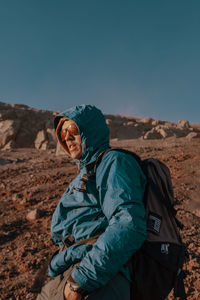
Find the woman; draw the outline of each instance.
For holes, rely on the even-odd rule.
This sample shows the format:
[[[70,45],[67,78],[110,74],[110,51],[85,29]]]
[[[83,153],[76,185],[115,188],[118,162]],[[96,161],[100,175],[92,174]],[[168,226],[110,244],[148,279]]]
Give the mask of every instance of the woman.
[[[78,300],[86,297],[91,300],[96,299],[119,299],[130,300],[130,274],[126,264],[132,255],[140,248],[146,237],[145,211],[142,200],[146,182],[145,177],[139,165],[131,155],[116,151],[108,151],[95,171],[95,163],[100,154],[109,149],[109,131],[103,115],[99,109],[90,105],[80,105],[65,111],[55,118],[55,128],[58,139],[68,155],[74,159],[78,166],[80,174],[70,183],[62,197],[53,215],[51,229],[53,241],[62,249],[52,258],[49,268],[49,275],[56,278],[43,288],[37,300],[52,299]]]

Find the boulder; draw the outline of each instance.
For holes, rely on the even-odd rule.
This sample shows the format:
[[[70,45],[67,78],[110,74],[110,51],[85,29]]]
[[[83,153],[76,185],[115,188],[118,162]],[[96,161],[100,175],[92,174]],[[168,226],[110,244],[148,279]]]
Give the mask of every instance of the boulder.
[[[157,131],[163,138],[167,138],[168,136],[168,134],[164,129],[160,128],[162,129],[158,129]]]
[[[13,140],[10,140],[10,141],[6,143],[2,149],[2,150],[7,151],[5,150],[10,150],[14,148],[15,148],[15,144]]]
[[[163,138],[172,137],[170,136],[175,136],[175,134],[173,128],[165,125],[159,125],[154,128]]]
[[[185,137],[190,140],[196,138],[200,138],[200,133],[195,132],[191,132]]]
[[[131,121],[130,121],[126,123],[126,126],[134,126],[135,124],[135,122]]]
[[[152,124],[153,119],[149,117],[145,117],[147,118],[140,119],[139,122],[146,124]]]
[[[42,145],[45,143],[46,139],[44,130],[42,130],[38,132],[34,143],[35,143],[35,148],[38,149],[42,149]]]
[[[153,125],[151,126],[156,126],[161,124],[161,121],[159,120],[153,120],[151,124]]]
[[[53,120],[56,113],[48,111],[43,110],[39,110],[31,108],[25,105],[11,104],[7,104],[0,101],[0,112],[1,110],[0,119],[0,149],[21,148],[26,147],[30,148],[35,147],[38,149],[56,148],[56,140],[54,130]],[[41,141],[44,137],[45,141]]]
[[[106,119],[106,123],[108,126],[112,124],[112,120],[110,119]]]
[[[151,131],[146,132],[144,136],[143,135],[143,139],[147,140],[150,139],[160,139],[164,137],[154,128],[150,130]]]
[[[177,138],[186,137],[190,132],[189,128],[174,128],[174,131],[175,135]]]
[[[0,122],[0,148],[4,148],[7,143],[9,143],[9,145],[14,144],[10,141],[13,141],[15,138],[19,129],[20,125],[20,121],[16,120],[5,120],[2,122]],[[8,146],[7,148],[9,148]]]
[[[185,129],[190,127],[190,125],[188,121],[186,120],[179,120],[177,124],[177,128],[180,128]]]
[[[45,211],[37,208],[33,210],[32,210],[26,215],[26,219],[29,221],[33,221],[40,218],[45,215]]]

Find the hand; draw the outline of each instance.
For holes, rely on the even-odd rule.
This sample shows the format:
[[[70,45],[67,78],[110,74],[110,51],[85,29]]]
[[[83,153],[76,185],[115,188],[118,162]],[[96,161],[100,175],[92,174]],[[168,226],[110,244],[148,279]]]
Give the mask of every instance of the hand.
[[[69,283],[68,282],[65,286],[64,293],[65,299],[68,300],[81,300],[82,298],[82,296],[78,293],[71,290],[70,287]]]

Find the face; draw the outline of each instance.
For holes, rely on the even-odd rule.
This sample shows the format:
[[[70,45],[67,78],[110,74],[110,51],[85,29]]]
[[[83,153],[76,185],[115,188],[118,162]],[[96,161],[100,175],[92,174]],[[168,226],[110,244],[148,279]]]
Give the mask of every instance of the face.
[[[69,155],[74,159],[78,159],[80,158],[82,153],[81,140],[79,129],[74,121],[70,120],[68,120],[63,123],[60,133],[60,136],[62,143],[65,143],[68,149]]]

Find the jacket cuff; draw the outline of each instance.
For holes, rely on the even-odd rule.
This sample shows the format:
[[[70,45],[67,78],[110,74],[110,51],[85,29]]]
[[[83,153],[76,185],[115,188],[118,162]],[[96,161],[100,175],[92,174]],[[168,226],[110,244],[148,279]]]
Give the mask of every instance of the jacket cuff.
[[[98,287],[92,287],[89,285],[88,284],[88,279],[87,277],[82,275],[77,268],[75,268],[72,273],[71,276],[73,279],[79,286],[88,291],[88,293],[93,291],[93,290],[97,288]]]
[[[75,281],[71,275],[70,275],[67,281],[69,284],[71,290],[80,294],[84,297],[85,297],[89,294],[88,290],[87,290],[83,288]]]

